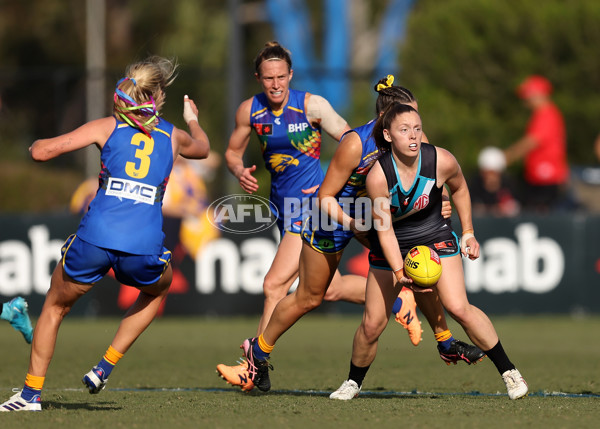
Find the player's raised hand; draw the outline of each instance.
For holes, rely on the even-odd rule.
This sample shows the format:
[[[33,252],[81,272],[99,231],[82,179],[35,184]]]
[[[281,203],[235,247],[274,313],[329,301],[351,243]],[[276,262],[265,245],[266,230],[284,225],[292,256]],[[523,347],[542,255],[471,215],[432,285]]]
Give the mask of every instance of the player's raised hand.
[[[198,122],[198,110],[193,100],[188,97],[188,95],[185,95],[184,98],[183,117],[185,121],[188,126],[190,121],[194,121]]]

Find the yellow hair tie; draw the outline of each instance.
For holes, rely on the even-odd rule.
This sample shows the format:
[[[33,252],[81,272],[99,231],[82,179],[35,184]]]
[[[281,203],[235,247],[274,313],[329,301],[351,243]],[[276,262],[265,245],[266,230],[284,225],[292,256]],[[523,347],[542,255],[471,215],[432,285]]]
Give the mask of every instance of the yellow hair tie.
[[[379,83],[376,88],[377,93],[378,92],[384,89],[388,88],[392,86],[394,81],[394,76],[392,75],[387,75],[385,83]]]

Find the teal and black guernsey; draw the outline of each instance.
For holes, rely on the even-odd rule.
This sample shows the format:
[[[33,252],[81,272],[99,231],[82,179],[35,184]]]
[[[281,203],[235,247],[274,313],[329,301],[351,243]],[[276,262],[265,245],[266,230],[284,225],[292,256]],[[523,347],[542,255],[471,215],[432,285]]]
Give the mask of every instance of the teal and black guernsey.
[[[418,169],[413,182],[407,188],[403,187],[398,175],[398,170],[395,162],[390,152],[384,154],[379,160],[385,175],[389,189],[391,210],[393,226],[397,239],[401,242],[415,242],[425,243],[434,240],[442,232],[451,230],[451,224],[449,219],[444,219],[441,214],[443,187],[436,187],[437,176],[436,172],[437,162],[437,154],[434,146],[426,143],[421,143]]]

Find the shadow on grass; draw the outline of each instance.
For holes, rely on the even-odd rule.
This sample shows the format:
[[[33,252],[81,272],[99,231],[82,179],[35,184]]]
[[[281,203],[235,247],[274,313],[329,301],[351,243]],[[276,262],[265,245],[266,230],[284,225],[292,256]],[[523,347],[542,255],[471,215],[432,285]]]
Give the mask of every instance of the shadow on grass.
[[[112,411],[123,410],[123,406],[116,406],[114,402],[99,402],[89,403],[85,402],[77,403],[68,402],[48,401],[43,401],[42,406],[42,411],[59,410],[77,410],[100,411]]]
[[[247,392],[243,392],[238,388],[202,388],[140,388],[132,389],[126,388],[118,389],[109,389],[114,391],[129,392],[190,392],[223,393],[236,392],[243,395],[256,396],[266,395],[293,396],[320,396],[327,397],[336,389],[328,390],[319,390],[279,389],[271,390],[267,392],[262,392],[257,389]],[[428,398],[432,399],[450,396],[491,397],[503,397],[507,394],[499,392],[494,393],[474,391],[456,392],[428,392],[415,390],[411,391],[391,391],[382,389],[380,390],[360,391],[360,397],[383,398]],[[577,392],[538,391],[534,392],[529,392],[528,396],[537,397],[558,397],[581,398],[600,398],[600,393],[585,391]]]

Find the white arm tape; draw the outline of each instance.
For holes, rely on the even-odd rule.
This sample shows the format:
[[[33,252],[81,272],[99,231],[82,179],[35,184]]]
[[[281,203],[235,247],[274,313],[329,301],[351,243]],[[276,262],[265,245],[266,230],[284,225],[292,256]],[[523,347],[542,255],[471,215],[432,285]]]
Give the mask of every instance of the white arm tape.
[[[464,242],[463,247],[466,246],[467,239],[474,238],[474,234],[472,233],[465,233],[467,234],[463,234],[462,237],[461,241],[463,244]]]
[[[184,101],[183,117],[187,125],[190,121],[194,121],[198,122],[198,118],[196,114],[193,113],[189,99],[187,95],[186,94]]]
[[[337,113],[326,99],[318,95],[312,94],[309,97],[307,104],[307,110],[306,115],[310,123],[320,122],[321,128],[338,141],[348,125],[346,121]]]

